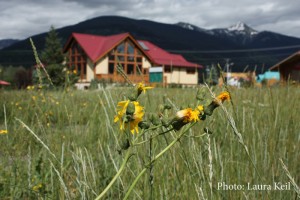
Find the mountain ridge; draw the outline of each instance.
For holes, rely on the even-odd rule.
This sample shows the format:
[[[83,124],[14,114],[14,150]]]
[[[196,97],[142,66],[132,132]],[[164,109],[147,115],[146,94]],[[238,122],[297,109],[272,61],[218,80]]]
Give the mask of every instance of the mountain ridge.
[[[63,45],[70,36],[72,32],[100,35],[110,35],[128,32],[135,38],[141,40],[147,40],[171,52],[179,52],[189,61],[198,63],[204,65],[209,65],[213,63],[219,63],[223,64],[228,57],[235,63],[236,67],[235,71],[242,71],[246,65],[251,65],[253,69],[255,64],[260,65],[264,64],[270,66],[286,56],[296,51],[291,49],[280,51],[280,56],[272,56],[278,53],[274,51],[266,52],[251,52],[243,53],[239,52],[223,53],[208,53],[212,50],[242,50],[258,48],[269,48],[281,46],[289,46],[300,45],[300,39],[266,31],[258,32],[251,38],[245,39],[245,34],[240,34],[243,26],[247,28],[245,24],[235,27],[228,31],[235,34],[230,35],[223,33],[218,29],[207,30],[193,25],[182,27],[184,22],[173,24],[162,23],[143,19],[138,20],[119,16],[101,16],[57,29],[56,29]],[[34,64],[34,58],[29,40],[29,37],[1,50],[0,51],[0,64],[14,62],[16,65],[21,64],[30,66]],[[31,37],[33,40],[38,51],[40,51],[44,48],[45,38],[48,33],[42,33]],[[13,51],[22,52],[18,55],[11,55]]]

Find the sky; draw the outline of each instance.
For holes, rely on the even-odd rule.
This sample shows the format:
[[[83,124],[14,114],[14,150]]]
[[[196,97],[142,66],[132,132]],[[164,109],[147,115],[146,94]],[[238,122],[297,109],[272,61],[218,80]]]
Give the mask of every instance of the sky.
[[[0,0],[0,39],[24,39],[40,33],[48,32],[52,25],[56,28],[60,28],[66,26],[76,24],[85,20],[100,16],[121,16],[136,19],[145,19],[158,22],[172,24],[179,22],[186,22],[205,29],[222,28],[226,28],[240,21],[245,23],[257,31],[262,31],[266,30],[300,38],[300,16],[299,12],[300,4],[300,0],[199,0]]]

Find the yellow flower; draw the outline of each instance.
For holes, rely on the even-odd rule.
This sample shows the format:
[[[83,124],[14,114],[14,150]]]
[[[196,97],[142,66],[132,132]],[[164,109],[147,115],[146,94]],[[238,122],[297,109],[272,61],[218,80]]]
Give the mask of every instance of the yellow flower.
[[[204,109],[203,105],[199,105],[197,108],[200,112],[204,110]]]
[[[77,71],[75,70],[73,70],[73,74],[77,74]]]
[[[181,110],[176,113],[176,117],[183,121],[184,123],[188,123],[194,121],[194,122],[199,121],[199,117],[198,117],[200,113],[201,112],[197,109],[194,110],[190,108],[186,108],[188,109]]]
[[[27,90],[33,90],[34,88],[34,86],[27,86]]]
[[[130,101],[128,100],[126,101],[122,101],[118,103],[117,108],[118,106],[118,111],[116,116],[114,118],[114,122],[117,122],[119,120],[121,121],[123,116],[126,112],[127,107]]]
[[[0,135],[3,134],[7,134],[8,132],[8,130],[0,130]]]
[[[34,101],[38,98],[36,96],[32,96],[32,100]]]
[[[127,101],[123,101],[118,103],[118,110],[117,114],[114,118],[114,122],[120,121],[120,128],[121,130],[125,130],[129,123],[129,128],[132,134],[140,132],[138,130],[138,124],[141,122],[144,115],[144,111],[142,106],[139,105],[139,102],[135,101],[131,102],[133,104],[134,108],[134,113],[124,121],[124,116],[126,115],[126,111],[128,106],[130,102],[128,99]]]
[[[146,90],[154,88],[149,86],[147,87],[146,88],[144,84],[140,82],[140,84],[139,82],[137,86],[136,86],[138,90],[138,92],[139,94],[143,92],[144,92],[145,94]]]
[[[221,92],[217,97],[216,99],[217,99],[223,103],[225,100],[230,100],[230,95],[226,90],[225,92]]]
[[[37,191],[42,188],[42,184],[40,183],[38,184],[34,186],[33,186],[32,190],[35,191]]]

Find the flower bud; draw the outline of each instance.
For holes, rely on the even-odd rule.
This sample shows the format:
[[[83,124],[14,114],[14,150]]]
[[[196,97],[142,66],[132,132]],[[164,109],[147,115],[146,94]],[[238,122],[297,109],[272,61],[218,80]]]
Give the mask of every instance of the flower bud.
[[[129,100],[134,101],[136,101],[139,95],[138,94],[136,90],[134,89],[132,90],[131,90],[130,94],[127,96]]]
[[[139,122],[138,126],[142,129],[148,129],[150,127],[150,123],[146,121],[143,121]]]
[[[157,126],[157,125],[161,124],[161,121],[158,115],[152,114],[151,118],[150,119],[153,125]]]
[[[135,105],[131,102],[130,102],[127,107],[126,111],[126,115],[128,115],[132,116],[134,114],[135,110]]]
[[[122,142],[121,147],[121,149],[123,150],[127,150],[130,146],[130,143],[128,139],[126,139]]]
[[[201,87],[203,88],[198,89],[196,97],[197,100],[202,101],[205,99],[205,93],[206,95],[205,91],[205,87]]]
[[[166,103],[164,105],[164,110],[168,110],[172,108],[172,106],[170,104]]]
[[[214,110],[215,109],[220,105],[218,104],[214,101],[212,101],[209,105],[204,107],[204,114],[210,116],[211,116]]]

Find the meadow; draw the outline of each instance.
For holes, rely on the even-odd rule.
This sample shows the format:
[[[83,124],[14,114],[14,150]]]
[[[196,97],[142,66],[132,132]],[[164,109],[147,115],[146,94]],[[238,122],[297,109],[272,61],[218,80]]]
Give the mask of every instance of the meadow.
[[[233,119],[237,130],[243,138],[243,145],[239,140],[231,125],[228,116],[221,107],[217,108],[207,120],[196,122],[172,148],[158,159],[140,178],[130,194],[129,199],[252,199],[288,200],[296,199],[299,194],[300,176],[300,103],[300,88],[293,86],[269,88],[251,88],[231,89],[231,101],[226,101],[223,105]],[[126,149],[121,150],[125,140],[119,124],[114,122],[117,103],[123,99],[129,88],[106,88],[108,89],[83,91],[71,90],[67,91],[29,90],[12,91],[0,90],[0,130],[8,130],[7,134],[0,134],[0,199],[95,199],[111,181],[122,163]],[[147,142],[148,135],[163,132],[161,127],[144,134],[139,145],[133,147],[133,152],[123,172],[102,199],[123,199],[126,193],[135,179],[149,161],[151,156],[155,156],[173,141],[179,131],[173,131],[158,136]],[[149,117],[149,113],[157,114],[166,102],[173,108],[165,112],[170,116],[174,115],[177,109],[196,106],[197,88],[154,88],[141,95],[139,100],[147,112],[145,118]],[[213,98],[205,87],[204,104],[209,103]],[[217,87],[212,89],[217,95],[222,89]]]

